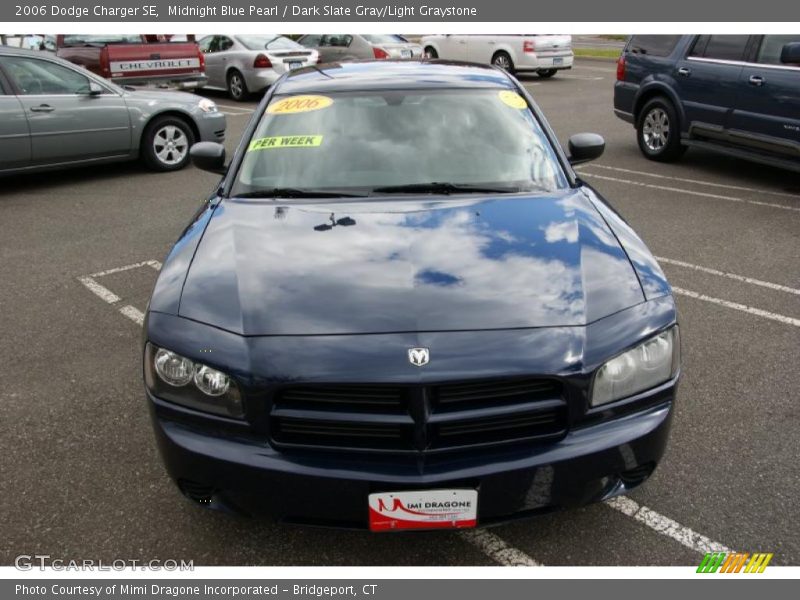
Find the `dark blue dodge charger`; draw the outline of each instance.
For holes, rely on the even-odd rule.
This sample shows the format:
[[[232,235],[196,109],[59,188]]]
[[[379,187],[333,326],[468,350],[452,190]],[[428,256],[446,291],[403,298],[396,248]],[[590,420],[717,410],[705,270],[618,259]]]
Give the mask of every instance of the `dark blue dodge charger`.
[[[601,156],[605,142],[596,134],[573,135],[566,154],[531,97],[514,78],[497,69],[463,63],[384,61],[328,65],[291,72],[268,90],[230,162],[222,146],[207,141],[191,148],[194,165],[224,175],[166,258],[147,310],[144,345],[144,381],[157,439],[166,467],[184,495],[201,505],[248,514],[266,513],[288,522],[388,530],[473,527],[610,498],[645,482],[659,462],[667,441],[679,372],[679,342],[675,302],[663,273],[641,239],[595,191],[575,175],[573,165]]]

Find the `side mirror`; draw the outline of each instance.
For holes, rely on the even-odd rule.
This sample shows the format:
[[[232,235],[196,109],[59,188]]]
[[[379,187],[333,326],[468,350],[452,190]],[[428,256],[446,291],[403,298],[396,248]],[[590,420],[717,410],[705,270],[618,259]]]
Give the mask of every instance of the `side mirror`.
[[[597,159],[603,154],[605,147],[605,142],[603,137],[594,133],[579,133],[570,137],[568,142],[569,156],[569,161],[571,165],[575,165],[591,161]]]
[[[780,59],[781,63],[785,64],[800,65],[800,42],[793,42],[784,45],[782,49]]]
[[[190,157],[193,165],[200,169],[214,173],[220,174],[224,174],[227,169],[225,162],[226,157],[224,145],[214,142],[197,142],[190,149]]]
[[[89,81],[88,95],[93,96],[102,95],[104,91],[104,88],[94,81]]]

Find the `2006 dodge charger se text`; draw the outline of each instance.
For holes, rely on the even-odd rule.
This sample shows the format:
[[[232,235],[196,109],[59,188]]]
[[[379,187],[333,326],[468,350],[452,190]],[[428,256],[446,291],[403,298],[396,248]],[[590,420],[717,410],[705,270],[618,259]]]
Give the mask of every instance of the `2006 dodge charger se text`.
[[[158,443],[169,473],[185,495],[200,504],[247,514],[266,513],[290,522],[387,530],[472,527],[606,499],[635,487],[649,477],[665,449],[679,374],[679,342],[675,302],[663,273],[639,237],[595,191],[576,177],[572,165],[600,156],[605,144],[599,135],[572,136],[567,157],[534,101],[512,77],[498,69],[463,63],[387,61],[329,65],[290,72],[268,90],[229,165],[222,146],[208,141],[191,148],[195,165],[224,175],[167,257],[150,300],[144,332],[144,380]]]

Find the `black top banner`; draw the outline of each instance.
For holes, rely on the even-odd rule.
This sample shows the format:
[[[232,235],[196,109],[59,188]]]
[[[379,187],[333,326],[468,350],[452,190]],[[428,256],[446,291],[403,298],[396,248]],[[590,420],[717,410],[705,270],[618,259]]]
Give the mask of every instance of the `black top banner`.
[[[378,0],[333,0],[329,2],[253,0],[200,1],[186,0],[62,0],[45,2],[13,1],[0,5],[0,21],[11,25],[15,22],[225,22],[462,22],[695,22],[800,22],[800,3],[795,0],[760,0],[756,2],[705,0],[573,0],[569,2],[502,0],[429,0],[391,3]]]

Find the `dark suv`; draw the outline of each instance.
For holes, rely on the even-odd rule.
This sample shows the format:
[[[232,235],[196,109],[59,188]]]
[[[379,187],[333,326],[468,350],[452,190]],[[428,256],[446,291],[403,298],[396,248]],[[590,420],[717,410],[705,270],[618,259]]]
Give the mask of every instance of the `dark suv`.
[[[653,161],[676,161],[690,145],[800,172],[800,34],[794,35],[691,35],[687,36],[653,35],[632,36],[618,60],[613,109],[618,116],[636,127],[638,144],[643,154]]]

